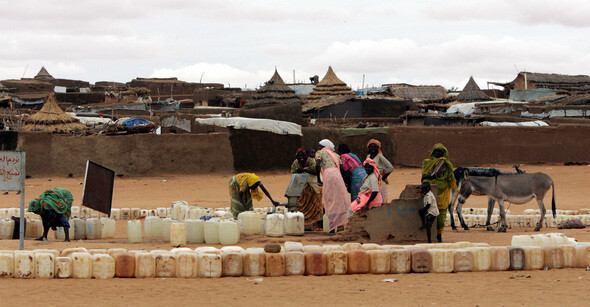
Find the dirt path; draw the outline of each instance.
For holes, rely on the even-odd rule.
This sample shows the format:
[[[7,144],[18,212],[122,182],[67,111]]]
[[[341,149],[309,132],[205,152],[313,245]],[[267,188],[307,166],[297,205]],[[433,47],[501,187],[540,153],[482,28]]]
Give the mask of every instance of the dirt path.
[[[116,178],[114,194],[114,207],[136,207],[144,209],[149,209],[159,207],[168,207],[172,201],[181,200],[207,207],[229,207],[228,181],[234,174],[196,174],[194,175],[163,175],[159,177],[130,177]],[[545,172],[555,180],[557,209],[574,209],[590,207],[590,166],[536,165],[523,167],[528,172]],[[26,198],[27,202],[41,194],[44,190],[56,187],[62,187],[70,189],[74,195],[75,205],[80,205],[83,186],[83,178],[31,178],[26,181]],[[406,185],[420,183],[420,170],[416,168],[398,168],[390,177],[389,191],[390,195],[399,195]],[[268,189],[273,197],[280,201],[287,202],[283,196],[291,176],[286,172],[259,173],[263,183]],[[20,198],[14,191],[7,195],[0,195],[0,207],[19,207]],[[483,207],[487,206],[485,197],[478,197],[472,196],[465,205],[471,207]],[[512,212],[520,212],[527,208],[538,208],[534,201],[526,205],[513,205],[509,207]],[[271,206],[266,196],[261,202],[254,202],[256,207]],[[505,170],[511,170],[510,166],[496,166],[490,166]]]

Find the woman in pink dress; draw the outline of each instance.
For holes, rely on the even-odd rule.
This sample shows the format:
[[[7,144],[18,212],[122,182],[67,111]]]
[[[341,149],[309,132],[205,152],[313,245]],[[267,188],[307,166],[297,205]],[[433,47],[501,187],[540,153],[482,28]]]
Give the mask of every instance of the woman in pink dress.
[[[321,178],[318,178],[318,182],[323,185],[322,194],[322,200],[325,211],[330,221],[330,229],[331,231],[340,226],[346,225],[347,221],[347,212],[349,207],[350,201],[349,195],[342,176],[343,168],[340,158],[334,151],[334,144],[330,141],[326,139],[319,142],[321,149],[315,153],[317,173],[321,173]]]

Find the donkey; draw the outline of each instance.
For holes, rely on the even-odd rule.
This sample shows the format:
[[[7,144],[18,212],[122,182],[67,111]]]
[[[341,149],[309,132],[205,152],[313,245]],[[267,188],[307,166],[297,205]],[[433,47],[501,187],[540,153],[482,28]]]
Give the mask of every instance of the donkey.
[[[454,174],[457,184],[457,190],[451,192],[451,201],[449,207],[450,212],[453,212],[454,206],[458,199],[457,208],[458,219],[461,225],[465,230],[469,230],[469,229],[464,220],[462,212],[462,207],[466,200],[471,194],[479,196],[483,196],[486,195],[477,190],[467,189],[464,184],[465,180],[465,174],[472,176],[495,177],[499,175],[514,175],[514,172],[507,172],[492,168],[459,167],[454,170]],[[489,215],[491,216],[495,202],[492,198],[488,196],[488,207]],[[451,226],[453,230],[457,229],[453,215],[451,213]],[[493,230],[490,225],[487,230]]]
[[[544,198],[549,189],[552,188],[552,210],[554,218],[556,214],[554,183],[551,177],[543,173],[513,173],[500,171],[496,169],[474,168],[458,168],[454,171],[458,184],[458,191],[453,192],[450,206],[452,211],[454,202],[459,199],[457,210],[462,227],[467,230],[469,230],[465,223],[460,209],[470,195],[474,193],[488,196],[488,212],[486,224],[488,230],[493,230],[490,224],[493,210],[495,202],[498,202],[500,209],[500,225],[497,232],[506,232],[507,227],[504,202],[506,201],[516,204],[524,204],[536,197],[541,213],[541,217],[534,231],[538,231],[542,228],[542,224],[546,211],[544,204]],[[453,218],[451,214],[451,225],[455,230]]]

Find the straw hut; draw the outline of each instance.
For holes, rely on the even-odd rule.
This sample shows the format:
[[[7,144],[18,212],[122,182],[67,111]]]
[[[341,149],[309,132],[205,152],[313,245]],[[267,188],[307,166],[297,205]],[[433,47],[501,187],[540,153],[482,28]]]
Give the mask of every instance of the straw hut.
[[[317,85],[314,89],[306,99],[309,102],[313,102],[328,97],[339,96],[351,98],[355,95],[347,85],[341,80],[337,77],[333,70],[331,66],[330,66],[325,76]]]
[[[85,130],[85,126],[80,123],[77,119],[65,113],[58,105],[54,94],[53,93],[49,95],[47,100],[41,110],[27,119],[25,121],[25,126],[23,127],[23,131],[42,131],[56,133],[72,133]]]
[[[448,96],[445,89],[439,85],[421,85],[399,84],[384,84],[383,86],[387,88],[391,95],[398,98],[411,101],[420,102],[441,102],[445,100]]]
[[[486,101],[493,100],[493,99],[483,93],[477,84],[474,80],[472,76],[471,76],[468,82],[462,91],[455,100],[463,102]]]
[[[587,75],[568,75],[547,73],[519,72],[516,78],[512,81],[504,83],[502,82],[487,82],[491,84],[504,87],[504,91],[508,92],[512,90],[548,89],[555,90],[557,94],[579,95],[580,94],[590,94],[590,77]]]
[[[42,67],[38,73],[34,78],[34,79],[47,80],[52,80],[54,79],[52,75],[48,73],[48,72],[45,67]]]
[[[244,105],[244,109],[275,105],[284,104],[303,104],[303,101],[296,95],[294,90],[287,86],[276,70],[270,80],[266,82],[264,86],[257,90],[256,94],[254,95],[254,99],[248,102]]]

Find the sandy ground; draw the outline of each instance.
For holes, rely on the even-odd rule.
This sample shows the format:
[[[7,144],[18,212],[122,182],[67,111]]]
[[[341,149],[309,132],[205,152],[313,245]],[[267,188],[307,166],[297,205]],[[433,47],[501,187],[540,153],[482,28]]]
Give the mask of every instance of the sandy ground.
[[[29,280],[3,279],[0,286],[5,304],[25,303],[42,305],[121,305],[131,303],[148,305],[204,303],[218,305],[266,305],[270,304],[295,305],[307,304],[314,305],[338,304],[351,305],[457,305],[462,306],[485,305],[537,305],[578,304],[590,298],[590,272],[583,269],[562,269],[545,271],[499,272],[480,272],[445,274],[369,275],[310,277],[305,276],[269,278],[257,283],[246,277],[213,279],[172,279],[54,280]],[[166,207],[174,200],[185,200],[192,204],[211,207],[225,207],[229,205],[227,182],[231,174],[179,175],[144,178],[117,178],[115,182],[114,207],[132,207],[147,208]],[[540,171],[549,174],[555,180],[557,209],[590,208],[590,166],[535,165],[525,167],[528,172]],[[167,244],[147,237],[143,243],[126,244],[126,223],[121,221],[117,223],[117,236],[113,239],[68,242],[55,242],[50,232],[50,242],[25,241],[25,249],[51,248],[56,249],[79,246],[90,248],[165,249],[172,248]],[[512,235],[532,233],[532,229],[509,229],[507,233],[491,233],[481,229],[473,229],[467,232],[446,231],[444,235],[445,242],[469,241],[474,242],[486,242],[492,245],[509,245]],[[27,202],[45,190],[57,186],[71,189],[78,206],[82,193],[82,178],[32,178],[27,180]],[[305,244],[324,244],[330,238],[322,235],[307,235],[303,237],[269,238],[257,236],[244,236],[238,244],[244,247],[261,246],[270,242],[301,241]],[[405,185],[419,181],[419,169],[398,169],[390,178],[390,195],[398,195]],[[290,175],[279,173],[261,173],[262,182],[278,200],[285,201],[283,195]],[[0,196],[0,207],[17,207],[21,198],[13,192]],[[579,241],[590,241],[590,230],[559,230]],[[486,197],[471,197],[466,206],[473,207],[486,207]],[[18,240],[2,240],[0,249],[18,249]],[[527,208],[537,208],[535,201],[523,206],[511,205],[510,210],[516,214]],[[394,283],[382,282],[389,278],[399,279]],[[270,206],[266,200],[254,206]],[[557,229],[543,229],[542,232],[558,232]],[[508,166],[493,166],[508,171]],[[87,295],[99,289],[100,293]],[[202,245],[192,244],[193,249]]]
[[[228,182],[233,174],[213,174],[211,175],[165,175],[158,177],[130,177],[116,178],[114,192],[113,207],[136,207],[144,209],[152,209],[158,207],[168,207],[172,201],[183,200],[195,205],[207,207],[229,207]],[[551,176],[555,182],[557,209],[590,208],[590,166],[536,165],[531,165],[523,168],[528,172],[543,172]],[[75,197],[74,205],[80,205],[83,187],[83,178],[38,178],[34,177],[26,180],[26,193],[25,198],[27,203],[45,190],[57,187],[69,188]],[[389,196],[399,195],[407,184],[417,184],[420,180],[420,170],[416,168],[398,168],[389,178]],[[275,200],[282,202],[287,202],[284,194],[290,178],[289,173],[258,173],[263,183],[268,189]],[[8,195],[0,195],[0,207],[18,207],[20,203],[20,196],[11,191]],[[472,196],[467,202],[466,207],[487,207],[486,197],[478,197]],[[538,208],[534,201],[524,205],[513,205],[508,208],[514,213],[518,213],[527,208]],[[272,206],[266,197],[260,202],[254,202],[256,207]],[[512,171],[510,166],[493,165],[489,166],[503,170]],[[550,196],[546,196],[546,203],[550,204]]]

